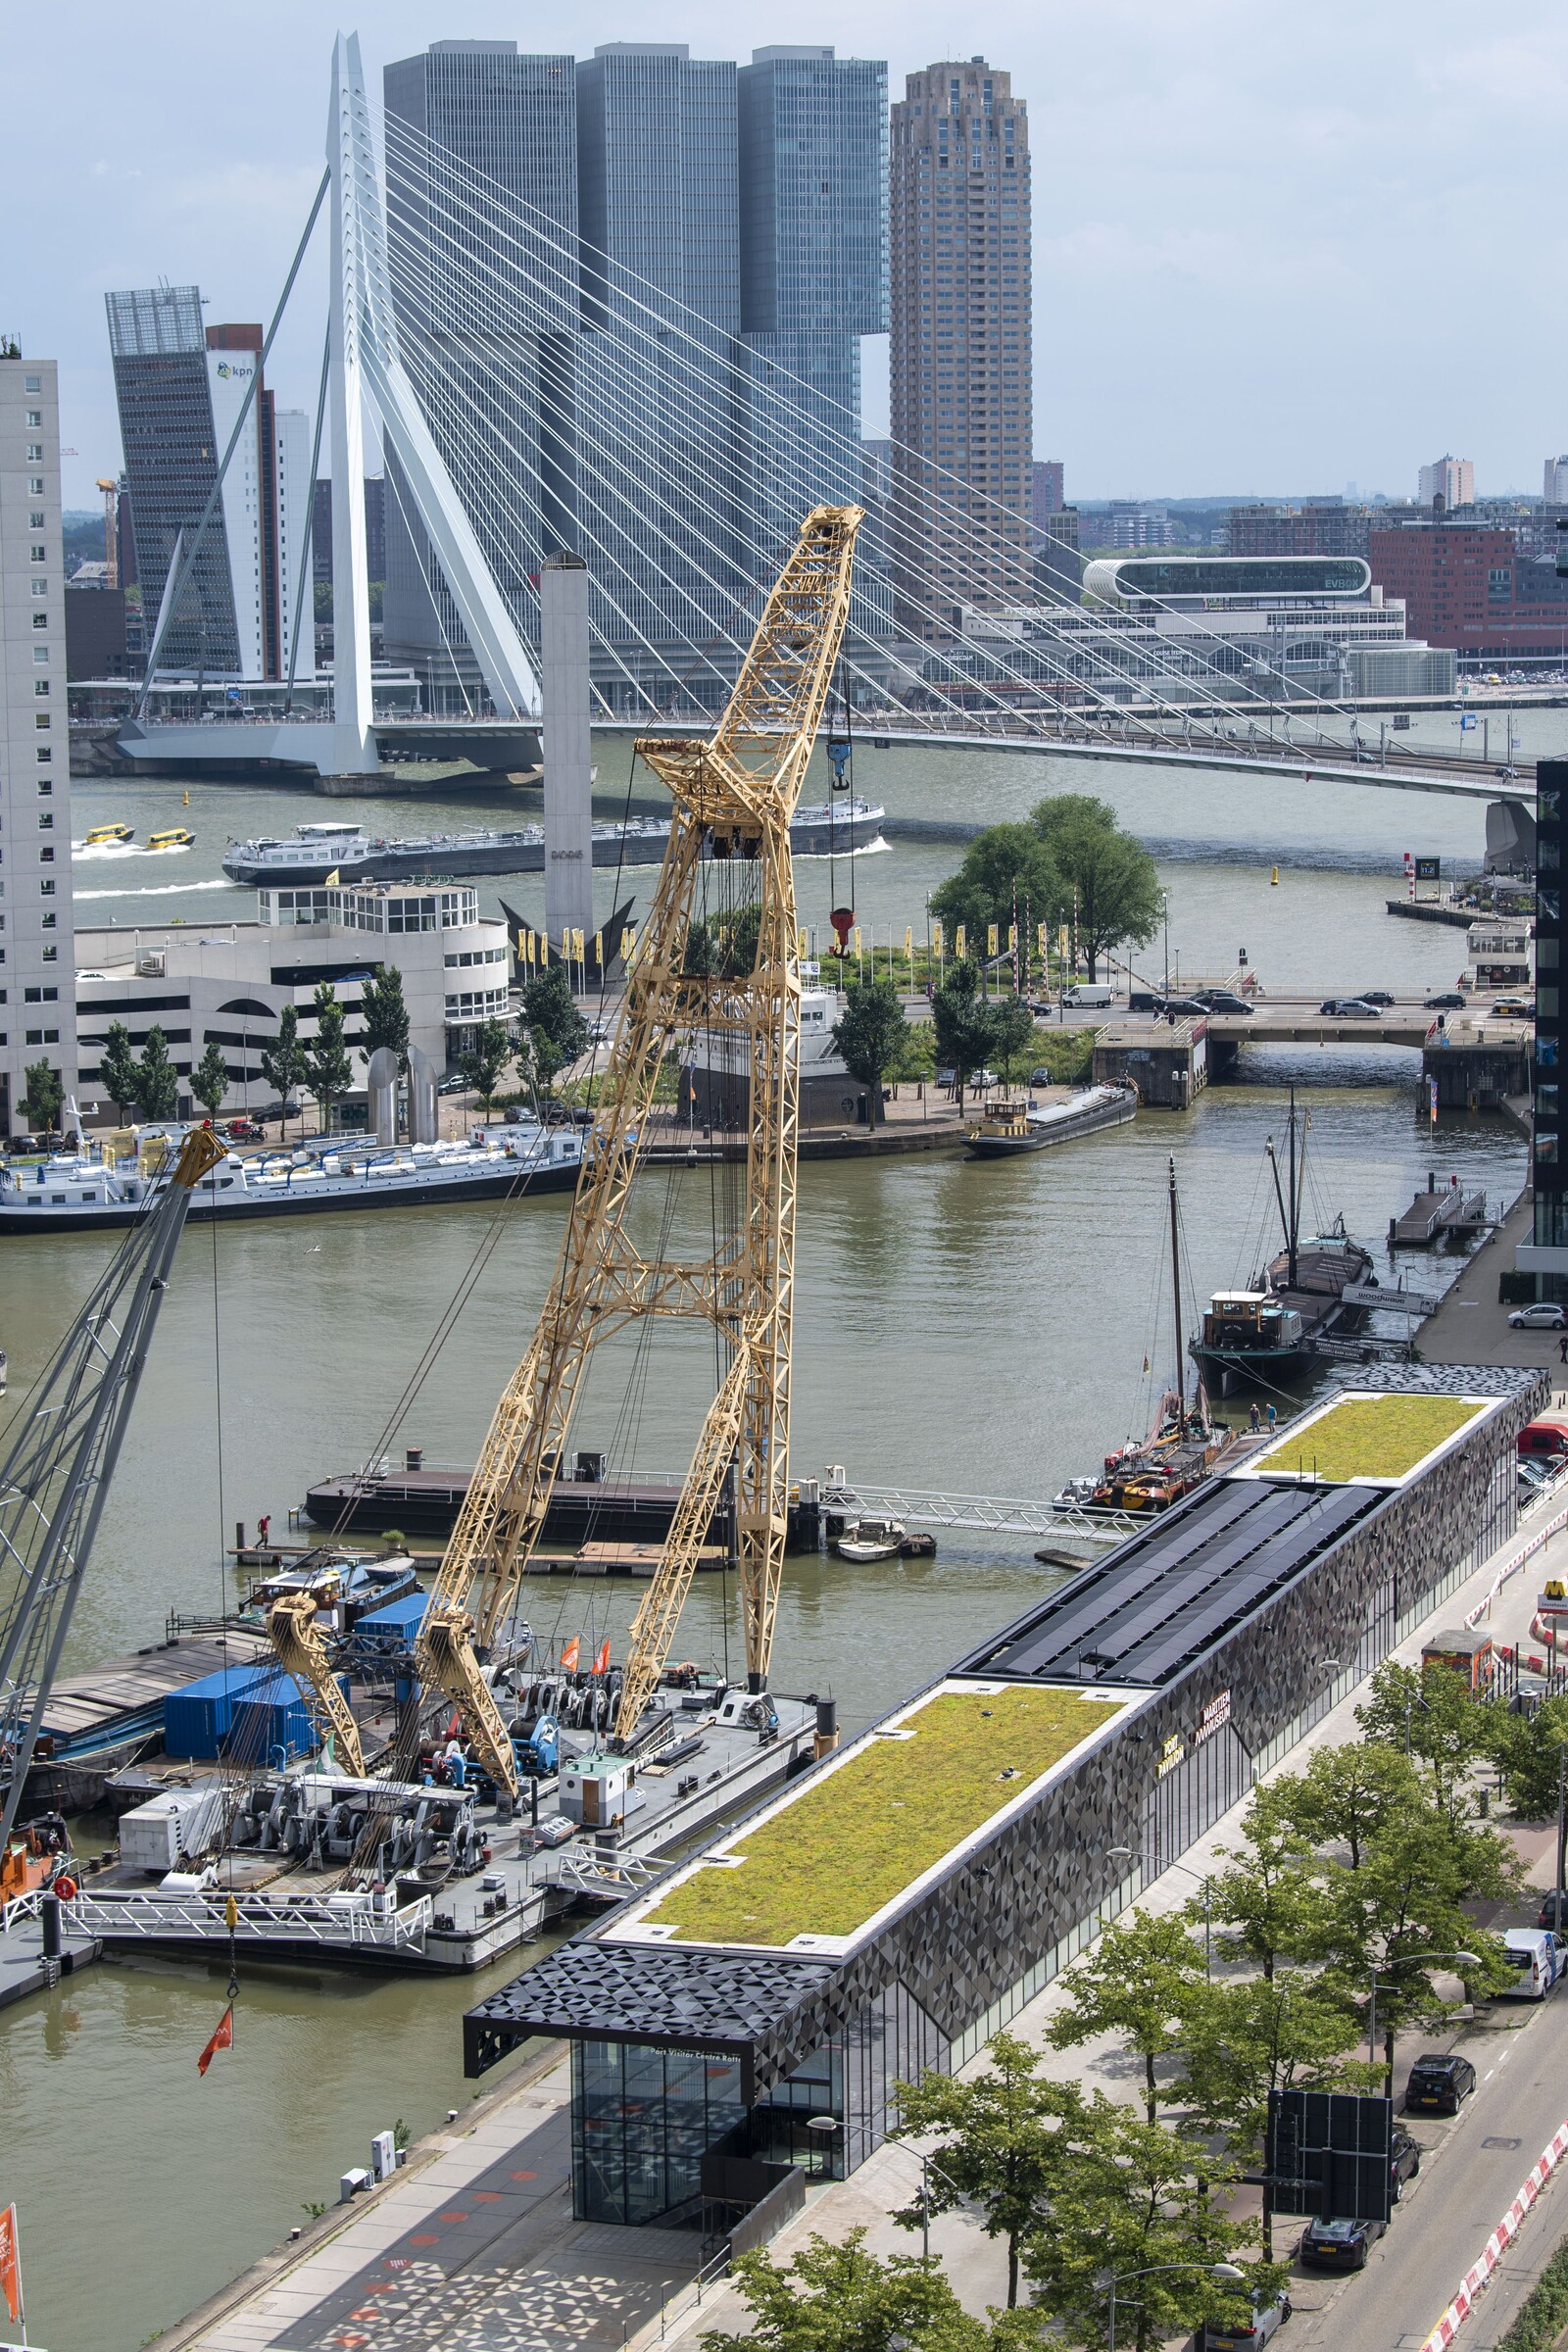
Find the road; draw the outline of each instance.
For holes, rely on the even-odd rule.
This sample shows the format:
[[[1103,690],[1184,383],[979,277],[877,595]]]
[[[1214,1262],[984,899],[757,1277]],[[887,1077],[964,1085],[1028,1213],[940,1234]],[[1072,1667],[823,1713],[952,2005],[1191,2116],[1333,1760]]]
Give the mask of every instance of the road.
[[[1319,2273],[1292,2287],[1298,2306],[1289,2331],[1289,2352],[1332,2346],[1335,2352],[1414,2352],[1435,2325],[1551,2136],[1568,2115],[1568,1985],[1538,2006],[1499,2001],[1452,2035],[1401,2046],[1395,2081],[1398,2087],[1419,2047],[1461,2048],[1477,2066],[1481,2086],[1455,2120],[1413,2122],[1413,2132],[1424,2147],[1423,2166],[1362,2275],[1349,2278],[1319,2310],[1302,2307],[1320,2294]],[[1568,2223],[1568,2191],[1555,2183],[1537,2204],[1458,2340],[1461,2352],[1487,2352],[1499,2342]]]

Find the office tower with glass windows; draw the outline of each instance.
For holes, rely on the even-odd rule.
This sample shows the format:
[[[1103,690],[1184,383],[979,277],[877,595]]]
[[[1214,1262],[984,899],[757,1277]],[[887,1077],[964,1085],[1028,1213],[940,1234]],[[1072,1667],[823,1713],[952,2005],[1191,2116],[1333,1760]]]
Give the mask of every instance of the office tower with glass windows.
[[[1568,760],[1541,760],[1537,764],[1536,1015],[1534,1055],[1533,1156],[1534,1215],[1532,1241],[1519,1249],[1518,1267],[1536,1275],[1539,1298],[1568,1301],[1568,1134],[1563,1113],[1562,898],[1564,869],[1568,850]]]
[[[574,62],[569,55],[521,53],[514,40],[451,40],[386,67],[384,75],[388,257],[401,353],[441,454],[459,489],[488,564],[526,640],[538,643],[537,577],[544,556],[574,538],[574,353],[580,322]],[[464,709],[484,691],[456,609],[401,470],[389,453],[386,461],[384,640],[387,659],[419,671],[433,709]]]
[[[310,498],[311,427],[304,412],[280,409],[262,378],[260,324],[203,325],[197,286],[162,286],[106,295],[110,341],[145,624],[151,642],[173,572],[195,553],[193,572],[169,614],[158,661],[162,669],[260,681],[288,675],[293,631],[303,624],[303,671],[312,674],[313,620],[308,585],[301,576]],[[197,546],[198,530],[243,410],[244,418],[214,515]]]
[[[0,906],[0,1113],[5,1133],[25,1133],[32,1123],[24,1104],[28,1065],[45,1062],[71,1094],[76,1079],[68,719],[57,363],[28,358],[10,343],[0,347],[0,652],[3,656],[0,730],[0,818],[5,858]]]
[[[914,632],[933,635],[955,624],[958,606],[1001,609],[1027,600],[1031,573],[1032,432],[1030,291],[1030,170],[1026,106],[1011,95],[1010,76],[976,57],[964,63],[940,63],[907,77],[906,98],[892,108],[890,189],[892,430],[900,452],[896,532],[902,620]]]

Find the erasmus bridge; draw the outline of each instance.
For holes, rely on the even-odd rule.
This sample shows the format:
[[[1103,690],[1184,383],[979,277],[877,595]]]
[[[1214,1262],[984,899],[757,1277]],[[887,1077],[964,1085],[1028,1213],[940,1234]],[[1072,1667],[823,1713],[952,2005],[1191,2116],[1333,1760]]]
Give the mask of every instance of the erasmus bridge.
[[[264,366],[318,227],[328,238],[329,287],[312,473],[330,470],[334,625],[330,710],[288,711],[246,727],[246,755],[343,779],[376,774],[389,738],[405,758],[429,741],[530,734],[543,716],[540,576],[563,550],[586,568],[593,725],[646,735],[705,723],[727,696],[765,596],[802,514],[819,503],[868,502],[837,701],[878,747],[993,752],[1448,794],[1493,803],[1533,801],[1534,773],[1407,748],[1348,702],[1306,693],[1280,662],[1251,661],[1241,692],[1235,648],[1183,606],[1178,636],[1128,622],[1042,590],[1030,536],[1015,514],[913,450],[893,444],[870,500],[858,416],[552,219],[407,122],[371,115],[356,35],[334,44],[324,172],[263,346]],[[367,539],[360,488],[372,436],[381,449],[389,498],[421,569],[462,712],[393,723],[373,710]],[[148,717],[161,648],[196,578],[197,558],[247,417],[240,413],[204,516],[172,561],[125,746],[140,757],[233,759],[233,725]],[[295,648],[311,637],[309,550],[298,565]],[[954,618],[992,608],[980,639]]]

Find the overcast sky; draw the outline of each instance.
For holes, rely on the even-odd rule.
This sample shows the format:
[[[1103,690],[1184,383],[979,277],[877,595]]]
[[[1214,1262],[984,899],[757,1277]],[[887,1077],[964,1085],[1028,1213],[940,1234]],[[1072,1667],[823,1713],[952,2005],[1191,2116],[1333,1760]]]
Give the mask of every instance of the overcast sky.
[[[1065,460],[1069,497],[1374,491],[1413,495],[1419,464],[1446,451],[1474,458],[1479,491],[1540,490],[1542,458],[1567,447],[1562,186],[1568,19],[1559,0],[1511,0],[1494,15],[1469,0],[1321,0],[1311,9],[1258,7],[1257,0],[1095,0],[1093,7],[922,5],[922,0],[797,0],[788,15],[751,0],[673,0],[657,10],[607,1],[568,13],[477,0],[454,13],[399,0],[368,0],[357,20],[374,98],[382,64],[443,37],[508,37],[540,51],[629,38],[688,40],[695,54],[736,57],[775,40],[834,42],[841,53],[887,58],[895,96],[907,70],[983,48],[1029,103],[1033,161],[1035,455]],[[196,279],[216,320],[269,315],[321,170],[332,23],[307,0],[271,0],[260,11],[170,0],[153,9],[61,0],[6,17],[7,76],[18,118],[0,160],[5,233],[0,326],[61,364],[67,505],[91,504],[93,477],[118,466],[119,444],[101,297],[106,288]],[[312,261],[268,373],[285,404],[314,407],[325,271]]]

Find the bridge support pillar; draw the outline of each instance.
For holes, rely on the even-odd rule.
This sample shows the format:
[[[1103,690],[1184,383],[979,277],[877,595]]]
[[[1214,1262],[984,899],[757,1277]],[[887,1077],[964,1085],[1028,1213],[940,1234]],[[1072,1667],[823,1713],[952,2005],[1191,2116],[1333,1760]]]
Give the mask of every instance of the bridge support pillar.
[[[588,573],[581,558],[562,551],[547,558],[540,574],[542,654],[545,864],[545,920],[553,956],[563,952],[563,935],[580,929],[586,943],[594,931],[591,810],[592,760],[590,710]]]

